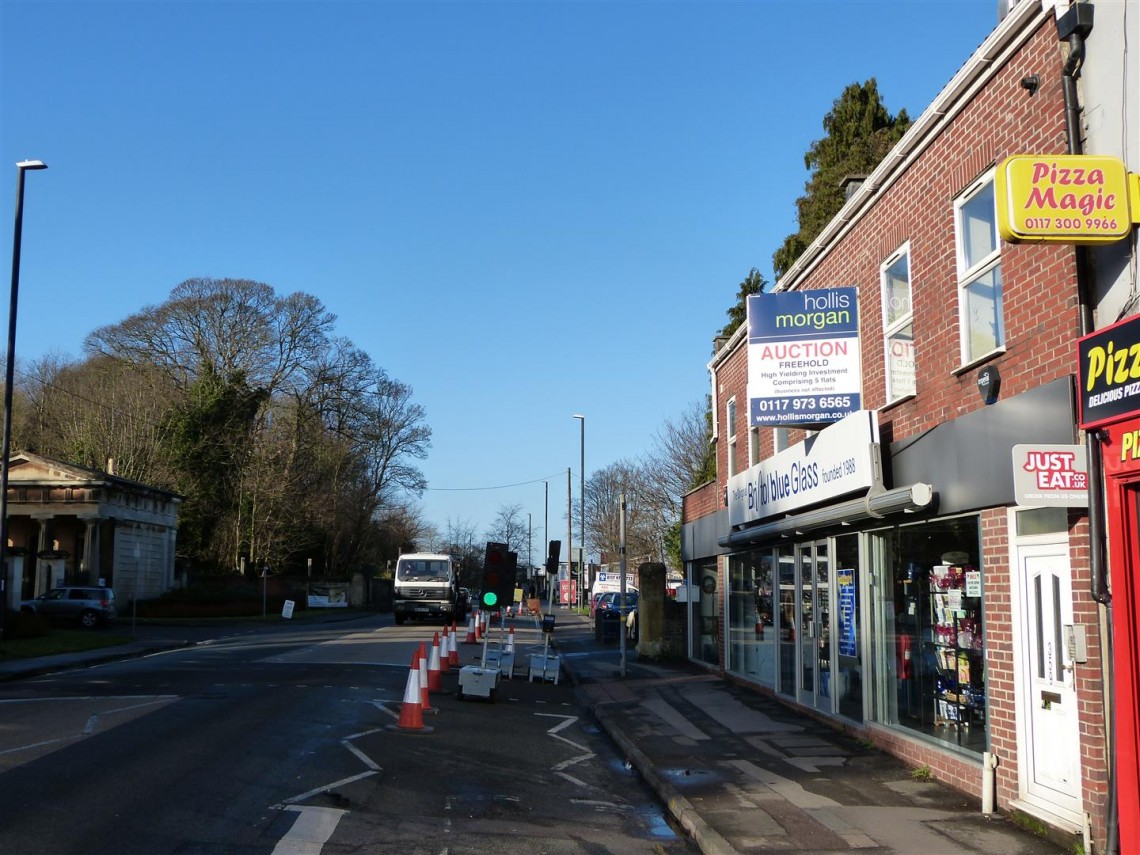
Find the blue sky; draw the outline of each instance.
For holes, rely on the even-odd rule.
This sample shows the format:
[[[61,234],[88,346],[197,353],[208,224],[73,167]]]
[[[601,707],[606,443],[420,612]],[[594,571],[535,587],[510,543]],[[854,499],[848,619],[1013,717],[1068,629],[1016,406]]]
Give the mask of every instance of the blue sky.
[[[846,85],[875,77],[888,109],[918,116],[997,24],[997,0],[790,2],[25,2],[2,0],[0,11],[0,258],[9,272],[16,161],[39,158],[50,166],[26,179],[17,355],[21,364],[54,352],[78,358],[87,333],[165,299],[176,284],[192,277],[245,278],[315,295],[338,317],[337,328],[394,377],[411,385],[434,431],[422,508],[431,522],[474,524],[481,536],[501,506],[517,504],[532,517],[536,559],[543,554],[545,480],[549,482],[549,537],[565,540],[566,468],[578,503],[580,412],[586,419],[586,472],[646,453],[661,425],[707,394],[710,347],[742,280],[754,265],[771,281],[771,254],[796,227],[794,202],[808,177],[802,155],[822,133],[821,120]]]

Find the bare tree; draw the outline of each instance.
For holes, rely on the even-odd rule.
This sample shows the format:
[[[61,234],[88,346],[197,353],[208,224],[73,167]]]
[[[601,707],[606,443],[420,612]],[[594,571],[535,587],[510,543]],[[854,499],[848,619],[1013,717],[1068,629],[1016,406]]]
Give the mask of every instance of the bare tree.
[[[137,364],[149,363],[168,373],[178,384],[187,385],[209,364],[219,376],[228,378],[240,373],[252,387],[261,387],[273,394],[291,385],[308,385],[306,369],[319,363],[336,318],[314,297],[300,292],[279,298],[270,285],[246,280],[189,279],[175,287],[163,305],[147,307],[119,323],[97,329],[86,338],[85,346],[89,353],[101,354]]]
[[[653,446],[647,458],[645,467],[649,488],[655,491],[662,508],[679,520],[681,512],[681,500],[686,493],[706,480],[705,461],[711,450],[711,438],[707,415],[707,405],[694,401],[674,420],[666,421],[655,437]]]
[[[628,561],[663,561],[664,544],[658,521],[660,514],[653,491],[646,487],[647,481],[644,467],[634,461],[623,460],[593,472],[587,480],[585,487],[585,499],[587,519],[586,536],[588,548],[602,556],[603,561],[616,560],[620,552],[620,499],[624,492],[626,502],[626,548]]]
[[[523,556],[522,563],[526,562],[525,553],[529,532],[526,516],[520,504],[501,506],[486,533],[487,540],[506,544],[509,551],[516,552],[519,556]]]

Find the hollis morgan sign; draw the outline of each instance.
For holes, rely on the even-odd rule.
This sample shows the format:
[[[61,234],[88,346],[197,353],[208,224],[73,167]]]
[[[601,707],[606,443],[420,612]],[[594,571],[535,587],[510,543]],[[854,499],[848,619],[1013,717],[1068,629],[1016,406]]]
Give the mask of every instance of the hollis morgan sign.
[[[861,408],[861,364],[856,287],[843,287],[753,295],[747,298],[749,426],[783,426],[824,424],[837,421]]]

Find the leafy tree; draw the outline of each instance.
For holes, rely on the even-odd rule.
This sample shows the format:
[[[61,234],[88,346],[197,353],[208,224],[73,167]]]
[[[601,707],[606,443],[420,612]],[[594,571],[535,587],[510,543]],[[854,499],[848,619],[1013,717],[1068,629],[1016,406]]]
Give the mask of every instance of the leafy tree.
[[[218,377],[211,365],[204,365],[180,402],[166,416],[170,463],[177,474],[172,488],[186,497],[179,511],[179,549],[219,567],[225,567],[233,554],[231,538],[222,536],[219,526],[234,522],[240,500],[241,475],[246,471],[253,448],[253,431],[258,413],[266,395],[265,390],[251,389],[240,372],[229,378]]]
[[[777,279],[787,272],[803,252],[838,212],[845,202],[843,178],[870,173],[910,127],[911,122],[905,108],[893,117],[882,103],[874,77],[862,84],[854,83],[847,86],[823,120],[824,137],[813,142],[804,156],[804,163],[810,174],[804,193],[796,202],[799,229],[787,237],[773,257],[773,268]]]

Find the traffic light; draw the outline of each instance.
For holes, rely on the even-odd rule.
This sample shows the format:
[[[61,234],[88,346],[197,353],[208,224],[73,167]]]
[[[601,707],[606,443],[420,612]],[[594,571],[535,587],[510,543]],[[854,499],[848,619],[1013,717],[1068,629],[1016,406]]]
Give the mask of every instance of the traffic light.
[[[480,603],[483,608],[490,610],[508,607],[512,602],[516,577],[517,554],[509,551],[505,543],[487,542],[480,595]]]
[[[550,540],[548,547],[548,556],[546,560],[545,569],[546,573],[550,575],[557,574],[560,556],[561,540]]]

